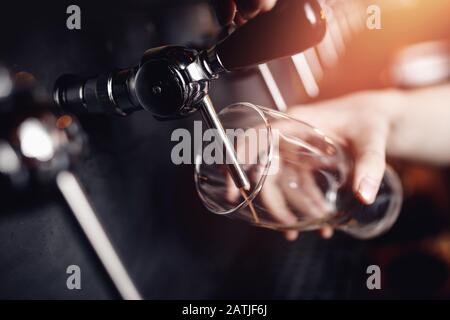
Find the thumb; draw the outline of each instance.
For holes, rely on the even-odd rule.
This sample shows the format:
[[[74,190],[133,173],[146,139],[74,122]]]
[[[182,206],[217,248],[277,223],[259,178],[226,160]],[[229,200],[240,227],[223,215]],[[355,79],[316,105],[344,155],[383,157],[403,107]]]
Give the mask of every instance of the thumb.
[[[216,15],[220,25],[225,26],[230,25],[233,20],[235,16],[236,8],[236,4],[234,0],[211,0],[211,3],[215,10]]]
[[[387,129],[377,128],[374,130],[369,130],[367,134],[359,137],[353,144],[353,150],[355,158],[355,162],[353,186],[354,192],[361,201],[366,204],[371,204],[374,202],[384,175],[386,165],[385,161],[386,153]]]

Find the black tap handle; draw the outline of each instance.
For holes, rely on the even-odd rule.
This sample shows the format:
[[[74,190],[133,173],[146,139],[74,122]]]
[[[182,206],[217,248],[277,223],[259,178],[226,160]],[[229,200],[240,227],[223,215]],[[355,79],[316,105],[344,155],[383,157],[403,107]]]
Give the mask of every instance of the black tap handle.
[[[216,46],[215,50],[223,66],[226,70],[231,71],[263,63],[274,59],[297,54],[315,45],[321,41],[324,36],[326,29],[326,23],[320,6],[316,0],[280,0],[272,11],[260,15],[254,19],[249,21]]]

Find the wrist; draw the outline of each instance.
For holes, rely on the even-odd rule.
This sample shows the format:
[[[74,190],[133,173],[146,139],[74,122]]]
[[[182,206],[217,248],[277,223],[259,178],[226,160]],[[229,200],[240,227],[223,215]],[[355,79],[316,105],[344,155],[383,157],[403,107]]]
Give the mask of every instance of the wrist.
[[[385,106],[386,111],[388,115],[389,120],[389,132],[387,142],[387,155],[396,157],[404,148],[408,148],[409,140],[405,138],[404,133],[404,124],[407,113],[408,103],[407,95],[403,91],[394,89],[386,92],[387,96],[387,100]]]

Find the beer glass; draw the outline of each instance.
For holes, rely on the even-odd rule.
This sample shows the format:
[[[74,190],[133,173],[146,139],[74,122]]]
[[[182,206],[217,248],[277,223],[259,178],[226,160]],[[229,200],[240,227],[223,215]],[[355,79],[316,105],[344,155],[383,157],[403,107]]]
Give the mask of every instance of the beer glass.
[[[210,132],[196,152],[195,163],[195,183],[200,198],[207,209],[212,213],[248,222],[256,226],[283,231],[288,230],[308,231],[330,226],[361,239],[373,238],[390,229],[398,217],[402,201],[402,188],[398,176],[388,165],[376,199],[372,205],[365,205],[357,199],[352,191],[352,181],[353,163],[351,155],[345,147],[338,144],[318,129],[278,111],[248,103],[236,103],[225,108],[218,114],[230,141],[235,148],[237,157],[250,182],[250,188],[246,190],[236,188],[224,164],[228,160],[222,158],[225,153],[214,133]]]

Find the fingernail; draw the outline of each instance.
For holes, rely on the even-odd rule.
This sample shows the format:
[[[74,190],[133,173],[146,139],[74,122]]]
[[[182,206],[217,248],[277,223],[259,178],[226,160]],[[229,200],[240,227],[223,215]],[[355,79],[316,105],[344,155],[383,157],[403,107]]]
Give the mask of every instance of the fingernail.
[[[370,204],[374,202],[376,195],[378,187],[378,186],[377,182],[373,179],[369,177],[364,177],[366,178],[363,178],[359,185],[358,192],[360,196],[365,203]]]

